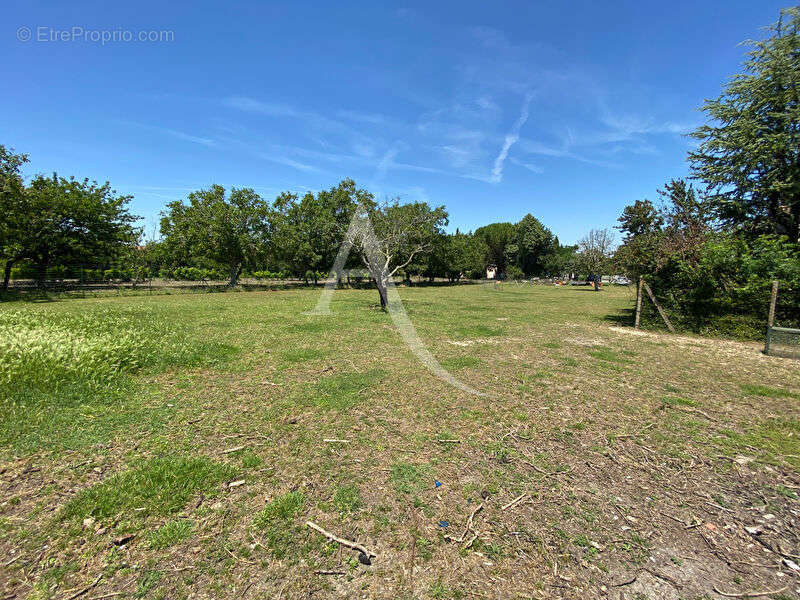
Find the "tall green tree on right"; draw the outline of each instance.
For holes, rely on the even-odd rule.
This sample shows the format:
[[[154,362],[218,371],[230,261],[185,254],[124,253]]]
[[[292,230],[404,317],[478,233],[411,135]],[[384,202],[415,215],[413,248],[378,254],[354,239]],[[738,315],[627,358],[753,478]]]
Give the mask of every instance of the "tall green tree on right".
[[[800,8],[783,9],[779,22],[769,27],[770,35],[764,40],[747,42],[752,48],[744,65],[745,72],[737,75],[726,85],[718,98],[706,101],[702,109],[712,120],[690,134],[701,143],[689,156],[694,176],[706,182],[709,202],[714,214],[725,228],[751,235],[768,234],[787,235],[793,243],[800,241],[800,32]]]

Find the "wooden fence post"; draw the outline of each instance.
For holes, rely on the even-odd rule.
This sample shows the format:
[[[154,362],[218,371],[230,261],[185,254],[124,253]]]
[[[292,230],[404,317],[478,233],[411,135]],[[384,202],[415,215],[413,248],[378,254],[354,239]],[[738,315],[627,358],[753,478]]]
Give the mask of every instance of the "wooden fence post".
[[[768,318],[768,327],[773,327],[774,323],[775,314],[779,282],[775,279],[772,284],[771,298],[770,303]]]
[[[764,354],[769,355],[770,350],[772,329],[774,322],[777,298],[779,281],[777,280],[773,280],[768,317],[768,324],[765,343]]]
[[[671,333],[675,333],[675,330],[665,313],[657,301],[652,291],[647,283],[642,279],[642,283],[651,300],[656,307],[660,315],[666,324],[668,329]]]
[[[643,280],[641,276],[640,276],[638,281],[637,288],[636,304],[635,315],[635,323],[634,325],[635,329],[639,329],[640,327],[641,307],[642,297],[642,284]]]

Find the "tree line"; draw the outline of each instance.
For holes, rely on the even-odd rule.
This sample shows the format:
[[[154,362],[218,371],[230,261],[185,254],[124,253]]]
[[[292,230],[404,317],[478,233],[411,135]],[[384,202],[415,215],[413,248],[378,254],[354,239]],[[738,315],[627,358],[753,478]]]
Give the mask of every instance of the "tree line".
[[[75,265],[85,265],[93,277],[147,279],[156,277],[225,279],[235,287],[243,274],[269,273],[315,281],[328,273],[343,242],[356,247],[344,268],[365,268],[379,285],[390,277],[458,280],[484,277],[488,266],[496,267],[498,276],[513,278],[559,276],[596,267],[577,246],[566,246],[536,218],[529,214],[516,223],[494,223],[470,232],[445,233],[449,214],[444,206],[431,206],[425,202],[379,201],[349,178],[329,189],[302,195],[284,191],[271,203],[250,188],[226,188],[216,185],[190,193],[186,199],[168,203],[161,214],[159,239],[146,241],[127,207],[133,197],[117,194],[109,185],[57,176],[37,176],[26,185],[20,171],[29,158],[0,145],[0,260],[4,261],[3,290],[7,290],[12,273],[27,273],[43,286],[48,273],[56,272],[67,278]],[[357,211],[362,211],[374,230],[383,265],[369,265],[363,239],[348,239],[348,229]]]

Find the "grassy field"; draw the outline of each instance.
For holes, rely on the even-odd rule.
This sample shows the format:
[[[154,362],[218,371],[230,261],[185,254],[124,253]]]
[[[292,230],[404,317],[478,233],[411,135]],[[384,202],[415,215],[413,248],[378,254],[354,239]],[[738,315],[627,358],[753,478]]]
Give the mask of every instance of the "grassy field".
[[[401,296],[420,336],[446,369],[485,395],[461,393],[425,370],[404,345],[373,290],[337,290],[330,316],[311,316],[319,290],[128,296],[0,305],[0,598],[633,598],[707,598],[770,591],[773,598],[800,598],[800,579],[791,566],[800,560],[800,362],[761,355],[759,344],[632,331],[627,325],[633,290],[504,285],[402,288]],[[305,526],[308,520],[375,553],[370,560]]]

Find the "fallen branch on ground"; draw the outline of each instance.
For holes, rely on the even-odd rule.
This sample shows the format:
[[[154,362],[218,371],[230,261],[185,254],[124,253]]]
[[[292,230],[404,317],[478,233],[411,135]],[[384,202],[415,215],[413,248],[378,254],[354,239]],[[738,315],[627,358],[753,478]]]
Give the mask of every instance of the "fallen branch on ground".
[[[500,509],[503,510],[507,510],[507,509],[512,507],[519,503],[525,496],[525,494],[523,493],[509,502]]]
[[[693,413],[697,415],[701,415],[710,421],[716,421],[716,419],[707,413],[703,411],[698,408],[686,408],[675,406],[678,410],[689,413]]]
[[[681,583],[677,581],[673,578],[665,574],[655,570],[649,568],[645,568],[642,570],[648,573],[669,583],[678,589],[682,587]]]
[[[333,570],[315,570],[314,573],[316,575],[343,575],[347,573],[345,571]]]
[[[79,590],[67,598],[67,600],[73,600],[85,594],[95,587],[96,587],[102,577],[102,574],[99,574],[93,583]]]
[[[466,527],[464,533],[457,539],[453,537],[453,541],[460,543],[464,542],[468,534],[472,529],[474,518],[477,513],[483,509],[483,502],[476,507],[470,515],[468,519]],[[474,540],[474,539],[469,542],[471,544]]]
[[[611,584],[610,588],[611,587],[621,587],[629,585],[633,583],[637,580],[639,573],[637,572],[630,580],[624,581],[620,583],[615,584]]]
[[[361,544],[340,538],[324,529],[311,521],[307,521],[306,525],[329,539],[349,548],[360,551],[360,552],[368,557],[373,557],[377,556],[375,553],[368,550]]]
[[[531,462],[527,460],[523,460],[523,462],[529,466],[537,472],[544,475],[548,477],[568,474],[572,472],[574,468],[570,467],[569,469],[563,471],[559,471],[551,472],[545,471],[537,466]]]
[[[720,590],[715,586],[713,588],[715,592],[723,596],[730,597],[741,598],[756,597],[774,595],[782,592],[786,590],[788,586],[785,586],[777,590],[758,592],[729,593],[724,592]]]

